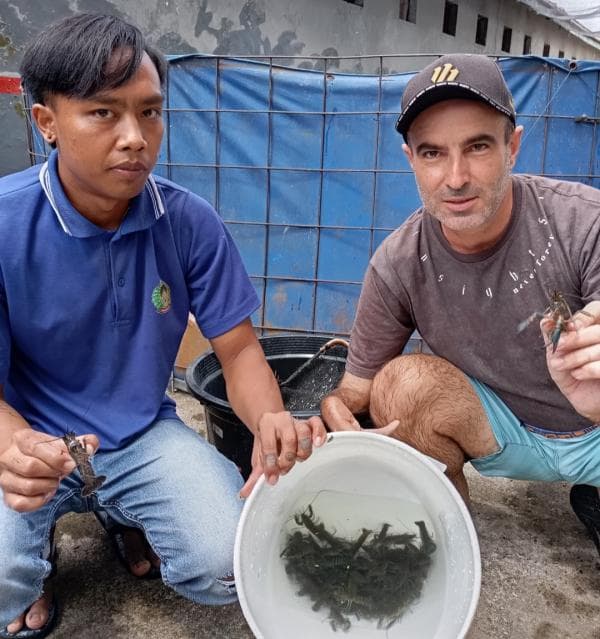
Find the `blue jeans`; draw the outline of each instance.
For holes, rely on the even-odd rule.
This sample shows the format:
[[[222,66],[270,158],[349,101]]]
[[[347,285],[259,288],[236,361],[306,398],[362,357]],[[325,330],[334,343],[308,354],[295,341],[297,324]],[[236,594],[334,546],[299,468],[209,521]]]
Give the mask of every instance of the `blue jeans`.
[[[235,531],[242,505],[238,494],[243,482],[236,466],[179,419],[156,420],[144,433],[120,450],[96,453],[92,460],[95,472],[108,477],[96,494],[83,498],[80,493],[82,482],[77,470],[62,481],[54,498],[40,509],[27,513],[19,513],[0,503],[0,627],[4,627],[42,595],[44,580],[52,569],[46,558],[49,534],[56,520],[67,512],[89,512],[103,508],[116,522],[141,529],[161,561],[161,572],[164,583],[186,598],[202,604],[226,604],[236,601],[235,589],[231,582]]]

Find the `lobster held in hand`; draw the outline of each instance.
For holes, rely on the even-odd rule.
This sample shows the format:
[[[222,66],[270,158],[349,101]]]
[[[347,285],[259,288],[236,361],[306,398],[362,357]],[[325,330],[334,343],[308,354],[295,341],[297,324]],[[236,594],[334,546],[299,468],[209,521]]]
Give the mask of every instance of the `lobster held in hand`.
[[[546,318],[552,322],[553,328],[548,332],[549,346],[551,343],[553,354],[556,350],[561,334],[567,330],[568,323],[572,320],[574,316],[564,294],[555,289],[550,292],[550,305],[542,312],[535,312],[519,324],[518,329],[519,333],[526,329],[534,320]],[[588,314],[581,310],[576,313],[581,313]]]

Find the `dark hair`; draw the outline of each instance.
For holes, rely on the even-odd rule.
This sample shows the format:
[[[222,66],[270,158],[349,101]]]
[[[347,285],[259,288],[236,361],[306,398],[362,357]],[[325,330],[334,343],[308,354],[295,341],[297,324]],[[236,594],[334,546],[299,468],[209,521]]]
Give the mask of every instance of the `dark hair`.
[[[508,144],[516,128],[515,124],[510,118],[506,117],[505,128],[505,143]]]
[[[140,65],[143,53],[146,52],[156,67],[162,86],[166,76],[166,63],[163,55],[147,44],[141,31],[136,27],[115,16],[96,14],[80,14],[64,19],[42,30],[25,52],[20,68],[23,87],[35,102],[43,104],[53,93],[82,99],[90,97],[102,90],[116,88],[127,82],[136,72]],[[113,58],[114,51],[119,51],[123,54]]]

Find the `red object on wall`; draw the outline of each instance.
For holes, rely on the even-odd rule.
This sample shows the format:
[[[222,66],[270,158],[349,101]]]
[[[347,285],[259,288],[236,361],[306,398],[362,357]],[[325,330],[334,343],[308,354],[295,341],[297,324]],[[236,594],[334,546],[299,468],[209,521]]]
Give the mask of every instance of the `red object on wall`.
[[[21,93],[20,84],[20,77],[17,75],[14,76],[0,75],[0,94],[13,94],[17,95]]]

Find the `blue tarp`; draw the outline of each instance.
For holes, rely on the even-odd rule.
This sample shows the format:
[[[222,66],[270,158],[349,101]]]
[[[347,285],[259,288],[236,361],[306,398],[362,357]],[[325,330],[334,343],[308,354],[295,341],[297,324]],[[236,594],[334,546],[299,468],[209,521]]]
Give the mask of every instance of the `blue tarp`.
[[[381,240],[420,204],[415,182],[401,148],[402,139],[394,129],[402,93],[412,74],[374,75],[335,74],[275,66],[262,62],[220,57],[192,55],[170,59],[166,103],[166,132],[157,172],[191,189],[212,203],[223,217],[237,242],[264,306],[252,318],[262,328],[340,334],[350,331],[362,278],[369,259]],[[498,60],[514,96],[520,123],[526,128],[516,171],[573,179],[600,186],[598,125],[598,90],[600,62],[524,57]]]

